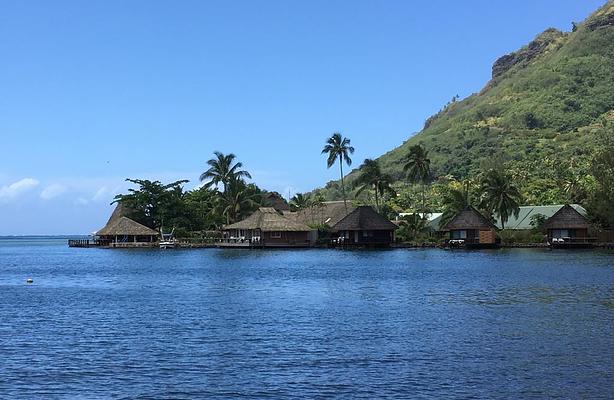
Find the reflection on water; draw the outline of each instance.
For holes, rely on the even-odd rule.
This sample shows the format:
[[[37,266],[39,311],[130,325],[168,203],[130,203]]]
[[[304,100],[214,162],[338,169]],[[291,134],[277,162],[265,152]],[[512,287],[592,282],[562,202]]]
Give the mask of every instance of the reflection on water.
[[[538,250],[509,250],[478,252],[427,250],[354,251],[134,250],[67,249],[65,239],[0,239],[0,398],[89,397],[148,398],[259,397],[325,397],[335,395],[353,398],[459,398],[612,398],[614,376],[614,254],[606,252],[573,252]],[[25,284],[28,277],[35,279],[32,285]]]

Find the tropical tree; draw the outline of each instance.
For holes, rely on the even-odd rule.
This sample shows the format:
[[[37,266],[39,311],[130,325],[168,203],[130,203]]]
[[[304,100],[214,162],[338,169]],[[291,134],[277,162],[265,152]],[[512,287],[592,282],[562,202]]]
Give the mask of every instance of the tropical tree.
[[[501,221],[502,229],[512,213],[516,218],[519,214],[521,199],[521,195],[519,190],[513,183],[510,178],[501,171],[496,169],[490,169],[484,175],[481,180],[480,189],[482,196],[480,205],[484,209],[497,215]]]
[[[321,192],[317,191],[313,195],[309,197],[308,203],[308,207],[310,211],[312,224],[324,224],[323,218],[323,214],[322,212],[324,208],[324,203],[325,199]],[[315,220],[318,215],[319,219]]]
[[[244,165],[240,162],[235,162],[236,156],[232,153],[226,155],[218,151],[214,151],[215,158],[206,161],[210,168],[200,175],[200,182],[208,181],[205,186],[206,187],[217,186],[222,185],[224,194],[226,191],[228,186],[231,182],[246,178],[251,179],[251,175],[246,171],[241,169]]]
[[[369,159],[365,159],[359,170],[360,172],[358,177],[354,182],[354,187],[358,187],[358,191],[355,193],[358,195],[367,189],[371,189],[374,191],[376,207],[378,211],[380,211],[379,200],[380,196],[383,196],[387,193],[393,194],[395,192],[391,185],[392,185],[393,181],[391,176],[382,172],[378,162],[375,160]]]
[[[240,179],[234,179],[227,183],[226,191],[220,194],[216,207],[217,212],[226,218],[226,223],[230,224],[247,216],[255,210],[260,204],[262,200],[261,192],[255,184],[247,184]]]
[[[163,223],[167,226],[184,223],[184,199],[183,184],[190,182],[187,180],[180,180],[167,184],[163,184],[159,181],[154,181],[139,179],[128,179],[125,180],[139,186],[137,189],[132,188],[128,189],[129,194],[120,194],[115,197],[113,203],[121,203],[129,212],[131,218],[140,223],[155,229],[161,228]]]
[[[609,126],[609,129],[605,129],[601,134],[597,136],[600,148],[593,157],[591,164],[590,171],[593,183],[592,182],[593,189],[587,203],[590,213],[596,220],[601,225],[605,227],[614,227],[614,200],[614,135],[611,134],[614,130],[612,123],[606,122],[604,126]]]
[[[426,184],[430,175],[430,160],[428,157],[428,152],[420,144],[410,147],[407,157],[407,160],[404,165],[403,169],[412,183],[420,183],[422,186],[422,211],[426,213],[426,199],[425,194],[426,188]]]
[[[310,197],[301,193],[298,193],[290,199],[290,207],[292,211],[299,211],[305,209],[309,207],[309,203]]]
[[[407,241],[414,240],[426,231],[427,223],[427,218],[416,213],[406,215],[400,218],[400,228],[398,233],[400,237]]]
[[[443,210],[444,211],[441,217],[440,224],[441,228],[449,222],[460,212],[471,205],[469,193],[469,184],[467,181],[463,188],[448,188],[443,194],[442,200]]]
[[[350,144],[350,139],[344,137],[338,132],[334,132],[331,137],[327,139],[326,144],[320,154],[328,154],[327,163],[327,167],[331,168],[338,159],[339,161],[341,182],[344,205],[347,211],[347,202],[344,182],[343,165],[344,161],[349,166],[351,166],[352,161],[349,155],[354,153],[354,148]]]
[[[224,218],[219,214],[215,212],[215,208],[219,195],[218,190],[204,187],[200,187],[187,192],[184,197],[186,212],[188,219],[188,227],[190,231],[200,231],[212,229],[224,223]]]

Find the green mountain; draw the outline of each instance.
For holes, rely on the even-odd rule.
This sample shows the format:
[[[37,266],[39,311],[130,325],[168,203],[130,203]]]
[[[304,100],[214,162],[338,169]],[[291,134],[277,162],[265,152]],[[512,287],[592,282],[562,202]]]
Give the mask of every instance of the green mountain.
[[[596,137],[605,131],[614,132],[614,0],[610,0],[584,22],[574,25],[573,32],[562,32],[552,28],[538,35],[532,42],[515,52],[499,58],[493,65],[492,78],[481,91],[461,101],[453,100],[440,111],[426,120],[423,130],[398,147],[378,158],[383,169],[399,181],[403,179],[402,169],[403,161],[412,145],[422,144],[429,152],[433,177],[452,176],[458,179],[470,178],[488,166],[501,165],[518,180],[528,203],[565,201],[557,191],[560,181],[551,178],[569,170],[569,166],[587,166],[593,150],[597,145]],[[328,197],[337,197],[336,183],[330,182],[325,190]],[[349,177],[350,183],[357,174],[354,170]]]

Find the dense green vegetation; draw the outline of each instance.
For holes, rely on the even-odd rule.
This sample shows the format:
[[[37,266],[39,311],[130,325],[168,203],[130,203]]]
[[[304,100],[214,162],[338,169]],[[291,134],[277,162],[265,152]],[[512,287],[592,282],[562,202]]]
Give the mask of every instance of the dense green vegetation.
[[[604,139],[614,135],[614,1],[611,0],[584,22],[576,24],[573,33],[548,29],[527,46],[498,60],[493,67],[493,79],[479,92],[459,102],[456,97],[439,112],[427,119],[423,130],[395,149],[377,159],[383,172],[392,175],[397,196],[388,199],[381,208],[393,211],[442,211],[444,198],[448,190],[458,187],[461,181],[478,181],[485,171],[497,169],[505,172],[519,191],[521,204],[547,204],[580,203],[588,205],[594,216],[602,222],[614,223],[614,219],[605,216],[612,201],[610,170],[595,167],[596,162],[607,163],[613,154],[602,149],[613,144]],[[402,169],[413,157],[412,151],[419,143],[428,153],[429,166],[428,187],[423,188]],[[341,199],[339,182],[330,182],[318,192],[330,199]],[[351,184],[360,174],[356,169],[345,178]],[[367,202],[369,198],[359,194],[356,201]]]
[[[163,229],[167,232],[174,228],[177,236],[186,237],[193,235],[206,235],[226,224],[245,218],[260,206],[268,206],[272,196],[282,200],[280,194],[263,191],[254,184],[246,183],[244,179],[251,177],[247,171],[243,170],[241,162],[235,162],[235,155],[215,152],[215,157],[207,162],[209,168],[199,178],[205,185],[186,192],[183,187],[187,180],[182,180],[166,184],[156,181],[136,179],[126,179],[139,187],[128,190],[128,194],[121,194],[115,197],[115,202],[121,203],[128,212],[128,216],[138,222],[155,229]]]

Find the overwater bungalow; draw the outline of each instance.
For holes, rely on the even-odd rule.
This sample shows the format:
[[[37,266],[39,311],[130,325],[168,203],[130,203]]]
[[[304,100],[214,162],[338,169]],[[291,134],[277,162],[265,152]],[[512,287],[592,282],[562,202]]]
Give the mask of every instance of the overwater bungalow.
[[[159,236],[158,232],[131,219],[125,216],[122,216],[117,219],[109,223],[95,234],[95,238],[99,241],[101,245],[111,247],[153,247],[156,243]]]
[[[103,247],[116,248],[139,247],[152,247],[156,246],[160,235],[157,231],[128,218],[129,212],[124,206],[118,204],[104,227],[93,234],[93,239],[71,240],[68,243],[70,247]]]
[[[261,207],[245,219],[236,223],[223,227],[223,238],[216,244],[220,247],[272,248],[310,247],[315,244],[317,232],[308,226],[293,220],[287,217],[272,207]]]
[[[333,235],[333,244],[343,246],[385,247],[389,246],[395,241],[394,233],[398,227],[389,220],[378,213],[371,206],[360,206],[354,208],[331,227]]]
[[[469,206],[455,216],[452,220],[442,227],[442,232],[449,232],[449,237],[446,241],[446,245],[450,247],[477,248],[495,248],[499,246],[499,242],[496,236],[497,227],[473,207]]]
[[[543,227],[547,232],[548,244],[554,248],[589,248],[594,246],[596,238],[590,237],[589,233],[590,225],[585,215],[580,212],[570,205],[565,205],[544,223]]]

